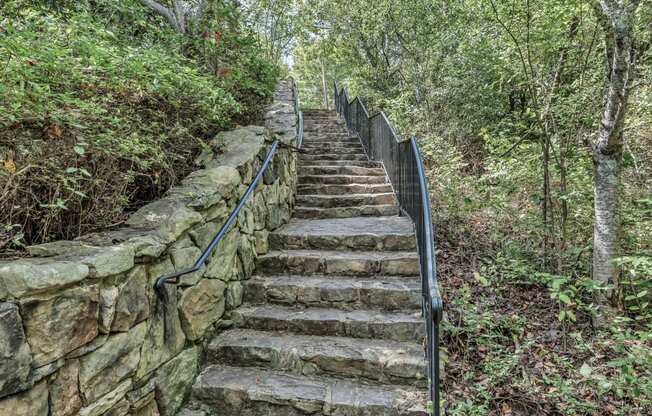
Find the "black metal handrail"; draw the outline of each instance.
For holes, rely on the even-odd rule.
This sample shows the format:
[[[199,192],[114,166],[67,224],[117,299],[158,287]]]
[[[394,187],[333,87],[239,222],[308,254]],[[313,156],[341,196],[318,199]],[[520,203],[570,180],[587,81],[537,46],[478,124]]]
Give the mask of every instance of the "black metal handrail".
[[[422,312],[425,319],[426,333],[425,353],[428,365],[429,389],[430,398],[429,413],[440,416],[440,396],[439,387],[440,383],[439,360],[439,327],[443,314],[443,306],[437,282],[435,247],[428,189],[424,168],[418,145],[414,136],[402,142],[383,111],[370,116],[361,99],[357,97],[350,102],[345,88],[340,89],[334,82],[334,102],[337,113],[344,117],[348,129],[356,133],[360,139],[366,152],[370,159],[382,162],[398,200],[401,211],[409,216],[415,225],[422,291]]]
[[[281,142],[276,138],[272,143],[262,164],[255,176],[224,223],[200,256],[191,267],[162,276],[156,279],[154,286],[157,296],[162,300],[166,300],[166,292],[164,289],[164,284],[178,284],[181,277],[200,270],[219,242],[224,236],[237,217],[249,197],[264,174]],[[303,116],[298,104],[298,96],[296,90],[296,85],[293,78],[290,78],[292,87],[292,98],[294,102],[295,113],[298,117],[297,128],[297,148],[300,148],[303,140]]]

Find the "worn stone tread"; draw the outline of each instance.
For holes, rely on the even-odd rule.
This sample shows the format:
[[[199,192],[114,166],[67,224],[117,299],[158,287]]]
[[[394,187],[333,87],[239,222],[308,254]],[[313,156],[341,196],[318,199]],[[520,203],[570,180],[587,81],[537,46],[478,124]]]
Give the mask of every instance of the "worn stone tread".
[[[351,146],[362,149],[363,147],[362,143],[356,138],[338,137],[325,139],[319,138],[305,139],[302,143],[302,150],[310,149],[314,149],[310,151],[313,152],[316,150],[320,150],[323,153],[329,153],[329,149],[335,148],[336,149],[342,147],[347,147]]]
[[[305,164],[315,166],[325,165],[330,166],[355,166],[375,168],[381,168],[382,164],[379,162],[368,160],[370,161],[346,160],[309,160],[300,162],[300,166],[303,166]],[[299,166],[299,171],[301,168]]]
[[[287,331],[299,334],[312,335],[339,336],[404,341],[420,341],[424,335],[424,326],[420,310],[386,312],[388,311],[358,309],[351,311],[333,308],[320,308],[316,307],[300,308],[277,305],[247,305],[232,311],[233,319],[238,327],[261,330],[278,331]]]
[[[407,217],[389,216],[387,217],[366,217],[322,219],[293,219],[287,224],[270,234],[269,240],[271,249],[325,249],[329,250],[338,249],[361,250],[408,250],[416,248],[413,225]]]
[[[320,194],[327,195],[350,194],[362,194],[385,193],[390,193],[394,191],[389,183],[383,184],[363,184],[321,185],[309,184],[299,185],[296,192],[300,195]]]
[[[388,204],[384,205],[361,205],[353,207],[341,207],[325,208],[315,207],[295,206],[294,218],[309,219],[344,218],[374,216],[387,216],[398,215],[400,210],[396,204]]]
[[[355,194],[325,195],[321,194],[307,195],[296,195],[296,203],[303,206],[328,208],[357,206],[364,205],[384,205],[397,203],[394,193],[391,192],[387,193]]]
[[[301,167],[302,174],[309,175],[349,175],[372,176],[380,175],[381,176],[385,176],[385,172],[383,168],[372,168],[356,166],[333,166],[323,165],[311,166],[304,163]]]
[[[348,175],[301,175],[299,178],[299,184],[373,184],[384,184],[388,182],[385,176],[378,175],[374,176]]]
[[[312,160],[351,160],[368,161],[369,159],[366,154],[361,152],[361,153],[346,154],[330,153],[309,153],[305,154],[303,153],[299,155],[299,161],[302,162]]]
[[[309,414],[313,415],[348,416],[425,416],[425,392],[410,387],[398,386],[384,386],[349,380],[343,380],[321,376],[302,376],[255,368],[231,367],[215,365],[207,367],[198,377],[193,387],[193,398],[214,408],[220,416],[248,416],[273,415],[296,416]]]
[[[382,252],[374,251],[344,251],[322,250],[273,250],[258,258],[257,270],[263,270],[269,273],[280,273],[289,272],[303,274],[319,274],[361,276],[371,276],[379,274],[390,275],[414,276],[419,274],[418,254],[414,251],[407,252],[401,251],[386,251]]]
[[[386,384],[400,384],[425,386],[425,377],[426,365],[423,348],[416,343],[410,342],[304,335],[260,331],[247,329],[232,329],[213,339],[207,349],[207,360],[212,363],[234,363],[247,367],[255,366],[287,371],[297,374],[319,374],[340,376],[350,378],[362,377],[366,379]]]
[[[346,310],[352,310],[358,308],[383,310],[387,311],[417,309],[421,308],[421,287],[419,277],[374,276],[365,278],[359,277],[355,278],[326,276],[256,276],[245,283],[245,301],[252,304],[276,304],[338,308]]]

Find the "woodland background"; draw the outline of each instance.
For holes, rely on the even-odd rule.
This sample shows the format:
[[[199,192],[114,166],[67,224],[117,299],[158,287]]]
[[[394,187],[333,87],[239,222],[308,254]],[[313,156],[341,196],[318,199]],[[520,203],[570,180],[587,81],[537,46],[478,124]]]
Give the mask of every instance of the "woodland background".
[[[453,415],[517,414],[634,415],[652,413],[652,186],[652,5],[649,1],[529,0],[379,0],[371,2],[362,0],[140,1],[4,1],[0,15],[0,242],[4,256],[22,256],[22,246],[115,226],[138,207],[157,197],[194,167],[188,162],[217,131],[254,120],[278,78],[290,74],[297,79],[303,108],[332,107],[334,80],[347,87],[350,97],[360,96],[372,111],[385,110],[402,137],[417,136],[427,167],[437,236],[439,277],[447,314],[442,346],[448,355],[443,385],[446,410]],[[594,177],[593,151],[604,106],[609,41],[601,6],[612,4],[633,8],[629,21],[634,54],[621,137],[618,228],[617,280],[601,286],[593,279]],[[606,321],[596,324],[600,311],[609,310]]]

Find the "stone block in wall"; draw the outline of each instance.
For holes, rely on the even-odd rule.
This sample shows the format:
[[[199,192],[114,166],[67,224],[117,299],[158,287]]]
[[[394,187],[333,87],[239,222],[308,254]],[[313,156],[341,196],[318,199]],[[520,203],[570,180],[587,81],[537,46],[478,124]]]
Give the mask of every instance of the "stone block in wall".
[[[156,399],[161,416],[175,416],[189,391],[192,383],[188,381],[194,379],[198,371],[199,357],[199,347],[194,347],[185,350],[161,367],[156,373]]]
[[[79,360],[76,359],[66,360],[66,364],[50,379],[50,408],[51,416],[71,416],[76,415],[82,406],[82,402],[80,393],[78,380],[79,376]]]
[[[208,168],[229,166],[237,169],[240,174],[243,183],[247,184],[251,181],[253,172],[251,163],[258,155],[261,149],[265,147],[266,132],[264,128],[260,126],[245,126],[229,131],[219,133],[211,143],[218,142],[222,144],[222,153],[215,156],[215,158],[206,165]]]
[[[103,396],[98,400],[81,409],[78,416],[102,416],[113,408],[122,401],[126,394],[132,388],[132,383],[131,378],[123,382],[113,390]]]
[[[255,268],[256,260],[257,255],[255,249],[254,244],[249,236],[245,235],[241,235],[238,247],[238,256],[243,269],[241,278],[247,278],[252,275]]]
[[[212,168],[198,170],[189,174],[181,183],[182,184],[171,189],[167,194],[173,198],[180,198],[185,201],[188,206],[197,209],[206,209],[217,204],[222,200],[230,198],[241,182],[241,178],[236,168],[231,166],[220,166]]]
[[[210,327],[223,315],[225,308],[225,291],[226,285],[222,281],[214,279],[203,279],[196,285],[183,290],[179,303],[179,310],[182,326],[187,338],[192,341],[199,339],[205,334],[206,330]]]
[[[168,244],[175,241],[192,226],[203,221],[202,215],[196,211],[187,207],[183,201],[171,198],[165,198],[146,205],[130,216],[126,223],[135,228],[156,230],[156,234],[163,242]]]
[[[146,403],[142,406],[137,408],[133,408],[132,412],[133,416],[161,416],[156,402],[152,397],[152,400]]]
[[[18,308],[15,304],[9,303],[0,303],[0,398],[15,393],[30,386],[27,382],[30,371],[32,361],[32,357],[29,345],[27,344],[22,322]]]
[[[0,301],[4,301],[7,298],[9,294],[6,287],[5,281],[4,279],[0,277]]]
[[[195,226],[189,233],[196,246],[201,250],[203,250],[208,247],[213,238],[216,234],[221,226],[221,223],[213,222],[207,222],[200,225]]]
[[[230,280],[237,276],[237,254],[239,238],[239,234],[236,230],[232,229],[219,242],[214,253],[210,256],[204,276],[210,278],[214,278],[226,281]]]
[[[98,334],[99,290],[96,286],[77,287],[56,293],[48,297],[32,298],[21,300],[20,309],[28,341],[32,351],[34,362],[33,366],[38,367],[54,361],[68,353],[92,341]]]
[[[261,230],[254,233],[254,247],[257,254],[263,254],[267,253],[269,249],[268,240],[269,235],[269,231],[265,230]]]
[[[147,271],[145,266],[139,265],[129,272],[125,281],[118,286],[118,294],[115,307],[115,312],[111,327],[111,332],[120,332],[127,331],[135,325],[145,320],[149,315],[149,299],[147,295],[148,284]]]
[[[89,245],[79,241],[66,241],[64,240],[27,247],[31,256],[42,257],[60,256],[65,259],[86,265],[89,268],[91,277],[100,278],[124,272],[133,267],[135,252],[133,247],[129,245],[114,245],[101,247]]]
[[[238,215],[237,220],[238,226],[241,232],[247,234],[253,234],[255,227],[255,222],[253,210],[251,202],[252,200],[251,198],[248,203],[244,206]]]
[[[101,347],[107,340],[110,335],[99,333],[97,337],[96,337],[90,342],[82,346],[71,352],[64,357],[67,359],[71,359],[78,358],[87,354]]]
[[[221,200],[216,204],[209,208],[205,210],[201,211],[202,214],[206,223],[213,222],[221,224],[226,220],[229,214],[229,210],[227,209],[227,205],[225,200]]]
[[[192,267],[197,259],[201,256],[202,252],[196,246],[174,249],[169,251],[170,257],[176,271],[180,271]],[[179,281],[179,286],[191,286],[196,284],[200,280],[206,269],[203,265],[198,271],[182,276]]]
[[[165,301],[158,298],[152,294],[150,298],[150,312],[147,321],[147,330],[141,351],[141,357],[138,369],[136,373],[136,379],[140,379],[153,371],[183,349],[186,338],[182,329],[177,307],[177,285],[165,285],[166,297]],[[173,267],[169,259],[152,265],[148,271],[150,286],[154,283],[155,279],[169,272]]]
[[[138,409],[146,406],[146,404],[154,400],[154,393],[156,380],[155,377],[155,373],[151,373],[150,376],[137,381],[134,385],[132,390],[127,393],[126,397],[130,404],[132,409]]]
[[[280,102],[275,102],[267,108],[267,111],[264,117],[265,121],[265,127],[279,138],[284,144],[292,144],[296,138],[296,130],[297,116],[294,112],[294,107],[292,104]]]
[[[140,358],[140,350],[144,340],[146,329],[146,323],[142,322],[127,332],[111,335],[103,346],[92,352],[80,358],[79,382],[81,391],[84,398],[84,402],[88,404],[92,403],[111,390],[122,381],[133,374],[137,369]]]
[[[226,309],[230,310],[234,309],[242,304],[243,297],[243,293],[244,289],[242,283],[239,281],[228,282],[225,299],[226,299]]]
[[[103,334],[109,334],[115,313],[115,309],[118,295],[118,288],[114,286],[100,288],[99,303],[99,332]]]
[[[71,261],[60,261],[52,259],[23,259],[9,262],[0,262],[0,279],[9,295],[18,298],[32,295],[47,291],[64,287],[80,281],[87,277],[91,271],[86,265]]]
[[[119,244],[131,247],[136,258],[143,257],[156,258],[160,256],[166,248],[166,243],[159,237],[155,231],[151,230],[135,228],[123,228],[117,230],[98,232],[85,235],[78,238],[77,240],[91,245],[100,246],[110,246],[115,244]]]
[[[125,399],[120,400],[117,404],[113,405],[111,409],[102,415],[103,416],[124,416],[128,415],[130,409],[130,405],[128,401]]]
[[[15,416],[48,416],[48,389],[47,382],[43,381],[27,391],[15,395],[0,399],[0,415]]]
[[[264,186],[260,191],[256,192],[252,197],[253,202],[252,206],[254,225],[254,230],[257,231],[264,230],[266,226],[267,208],[265,204],[265,200],[263,194]]]

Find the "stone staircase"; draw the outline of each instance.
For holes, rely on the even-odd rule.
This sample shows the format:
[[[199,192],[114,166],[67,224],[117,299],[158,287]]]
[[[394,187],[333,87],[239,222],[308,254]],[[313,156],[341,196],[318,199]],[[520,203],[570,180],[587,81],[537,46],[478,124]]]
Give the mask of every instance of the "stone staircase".
[[[269,236],[270,251],[258,260],[257,273],[245,286],[245,304],[231,313],[236,327],[219,334],[207,347],[206,365],[193,386],[190,405],[183,411],[184,415],[256,416],[265,415],[304,415],[373,416],[425,415],[426,366],[422,344],[424,325],[420,312],[420,282],[413,227],[409,219],[399,216],[395,197],[380,164],[368,160],[358,139],[352,138],[334,112],[319,110],[304,111],[305,125],[304,154],[300,155],[298,196],[293,220]]]

